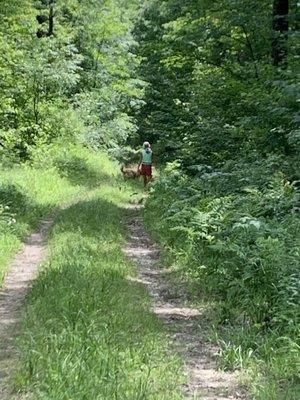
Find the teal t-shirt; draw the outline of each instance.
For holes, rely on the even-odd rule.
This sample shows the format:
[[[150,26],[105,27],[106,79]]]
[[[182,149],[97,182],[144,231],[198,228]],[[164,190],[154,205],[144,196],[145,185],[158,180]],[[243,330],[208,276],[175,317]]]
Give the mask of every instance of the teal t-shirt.
[[[152,150],[150,149],[143,149],[142,152],[142,164],[151,165],[152,163]]]

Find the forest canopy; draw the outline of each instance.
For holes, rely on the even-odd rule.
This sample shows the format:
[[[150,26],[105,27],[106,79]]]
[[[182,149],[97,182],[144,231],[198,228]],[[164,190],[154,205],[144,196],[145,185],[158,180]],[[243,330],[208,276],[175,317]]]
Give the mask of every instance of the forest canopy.
[[[299,103],[296,98],[299,93],[299,18],[296,1],[253,1],[249,0],[215,1],[149,1],[141,19],[135,27],[135,34],[139,41],[139,53],[142,57],[141,70],[146,81],[151,83],[146,90],[146,104],[139,117],[139,129],[153,140],[157,141],[166,159],[180,158],[183,165],[187,167],[199,163],[221,165],[238,155],[247,158],[258,154],[264,157],[271,153],[289,158],[299,152]],[[286,21],[282,29],[277,22],[282,20]]]
[[[131,34],[132,24],[130,13],[133,8],[134,2],[127,6],[117,0],[102,1],[52,0],[15,0],[1,2],[0,24],[0,47],[1,51],[0,72],[1,77],[0,128],[1,157],[29,159],[31,151],[37,146],[53,142],[57,139],[68,140],[79,140],[84,144],[97,148],[113,147],[126,141],[128,135],[135,132],[136,126],[131,114],[134,109],[140,106],[143,87],[143,82],[138,79],[135,71],[138,64],[138,57],[133,52],[134,40]]]

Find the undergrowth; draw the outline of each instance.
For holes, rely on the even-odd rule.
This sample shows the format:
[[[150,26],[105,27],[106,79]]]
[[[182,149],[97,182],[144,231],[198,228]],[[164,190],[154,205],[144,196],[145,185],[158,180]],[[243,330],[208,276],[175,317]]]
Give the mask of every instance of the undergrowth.
[[[299,274],[300,256],[300,218],[295,210],[296,189],[285,179],[278,166],[283,164],[278,160],[272,164],[269,160],[248,164],[242,170],[239,164],[226,166],[219,172],[205,166],[197,166],[199,172],[192,178],[183,173],[178,164],[169,164],[164,173],[154,184],[146,206],[145,219],[156,238],[167,250],[169,262],[176,265],[185,279],[190,291],[197,298],[200,294],[208,295],[218,303],[219,312],[215,324],[217,328],[215,334],[220,345],[220,366],[225,369],[244,368],[250,377],[250,389],[255,399],[270,400],[281,399],[296,400],[296,394],[299,389],[299,330],[300,278]]]

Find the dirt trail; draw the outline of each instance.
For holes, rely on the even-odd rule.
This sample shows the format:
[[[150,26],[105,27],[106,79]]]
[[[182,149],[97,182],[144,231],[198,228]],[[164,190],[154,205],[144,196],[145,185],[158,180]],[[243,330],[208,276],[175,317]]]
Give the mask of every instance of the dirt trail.
[[[159,250],[150,239],[143,228],[139,213],[139,206],[129,206],[130,216],[127,221],[127,226],[129,233],[129,242],[124,249],[125,254],[138,266],[138,278],[129,278],[145,284],[153,300],[153,311],[166,325],[172,348],[180,355],[183,360],[188,383],[184,390],[184,394],[187,399],[216,400],[235,400],[244,398],[237,385],[237,374],[221,372],[217,370],[215,358],[216,349],[204,339],[205,334],[202,328],[206,324],[204,311],[186,306],[184,299],[172,294],[172,288],[168,277],[171,271],[159,268],[157,265],[160,259]]]
[[[9,391],[7,383],[12,373],[15,363],[16,356],[14,346],[14,339],[20,318],[20,311],[30,284],[36,276],[38,271],[38,267],[45,255],[45,238],[46,234],[53,223],[55,214],[41,222],[39,229],[26,240],[22,249],[17,255],[11,265],[9,271],[4,280],[3,286],[0,290],[0,400],[12,400],[13,394]]]
[[[130,278],[146,285],[153,300],[153,309],[155,313],[166,325],[172,347],[184,360],[188,383],[184,390],[187,399],[218,400],[235,400],[243,398],[236,385],[236,375],[217,371],[214,354],[217,350],[206,342],[201,326],[205,325],[205,316],[200,310],[186,306],[184,299],[173,295],[169,277],[170,271],[156,266],[160,259],[159,249],[155,246],[143,228],[139,213],[139,206],[134,206],[129,208],[131,215],[127,222],[128,229],[130,236],[129,242],[124,251],[131,260],[137,264],[139,273],[138,278]],[[26,294],[31,283],[37,275],[39,265],[44,258],[46,249],[45,242],[46,234],[53,223],[55,214],[40,224],[40,228],[27,239],[22,249],[14,260],[6,277],[0,293],[0,400],[10,400],[14,398],[9,388],[8,382],[16,362],[16,351],[14,347],[14,340]]]

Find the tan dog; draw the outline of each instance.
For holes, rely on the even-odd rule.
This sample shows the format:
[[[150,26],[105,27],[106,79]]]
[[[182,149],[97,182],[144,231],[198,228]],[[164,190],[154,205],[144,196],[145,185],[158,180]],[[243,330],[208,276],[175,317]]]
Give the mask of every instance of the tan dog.
[[[140,172],[139,171],[132,168],[133,167],[125,166],[127,167],[123,166],[121,167],[121,171],[123,175],[124,180],[133,179],[135,179],[139,177],[140,176]]]

